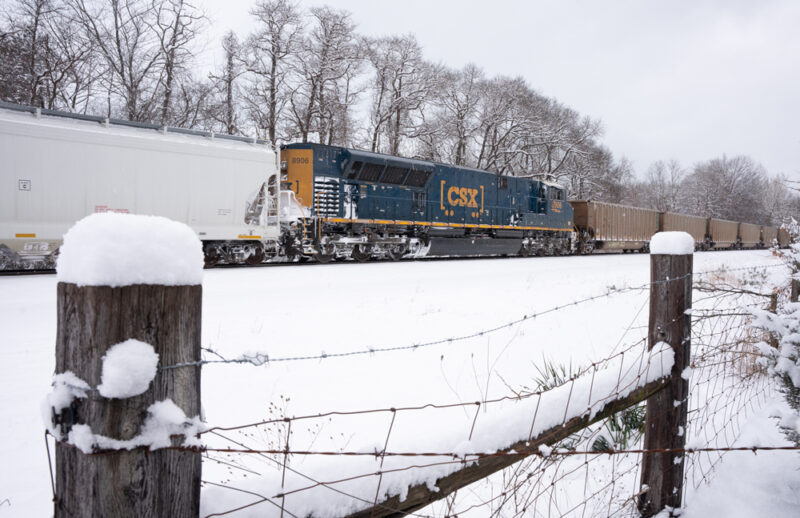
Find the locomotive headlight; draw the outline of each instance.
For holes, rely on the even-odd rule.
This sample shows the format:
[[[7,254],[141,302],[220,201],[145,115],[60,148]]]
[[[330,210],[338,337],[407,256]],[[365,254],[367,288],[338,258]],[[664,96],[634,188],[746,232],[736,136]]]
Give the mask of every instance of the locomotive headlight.
[[[280,170],[283,171],[287,171],[288,169],[288,162],[284,160],[280,162]]]

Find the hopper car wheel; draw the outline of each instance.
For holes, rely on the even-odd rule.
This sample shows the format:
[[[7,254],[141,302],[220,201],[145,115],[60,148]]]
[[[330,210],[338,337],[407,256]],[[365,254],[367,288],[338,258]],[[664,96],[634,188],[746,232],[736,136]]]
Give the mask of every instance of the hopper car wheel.
[[[364,245],[354,245],[351,255],[353,259],[359,262],[365,262],[370,259],[370,255],[369,251],[365,249]]]
[[[250,254],[245,261],[249,265],[257,265],[263,262],[266,257],[264,247],[261,243],[257,243],[259,244],[253,245],[253,249]]]
[[[204,266],[208,268],[215,266],[220,263],[220,254],[217,246],[213,245],[207,245],[204,249]]]

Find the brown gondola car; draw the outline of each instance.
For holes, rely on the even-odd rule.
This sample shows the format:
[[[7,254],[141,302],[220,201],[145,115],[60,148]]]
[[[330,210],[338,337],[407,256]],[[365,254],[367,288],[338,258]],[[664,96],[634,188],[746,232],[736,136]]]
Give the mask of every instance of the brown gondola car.
[[[668,212],[660,214],[659,231],[681,231],[689,233],[695,241],[695,250],[706,249],[708,219],[704,217],[694,216],[675,213]]]
[[[582,253],[589,253],[595,250],[647,251],[652,235],[658,232],[658,212],[653,210],[601,202],[580,200],[571,202],[574,210],[574,219],[576,228],[579,234],[578,250]]]
[[[776,227],[766,226],[762,226],[762,242],[763,246],[769,248],[774,246],[777,242],[778,234],[778,230]]]
[[[735,249],[737,245],[739,222],[711,218],[709,221],[709,229],[711,248],[718,249]]]
[[[791,242],[791,237],[788,231],[783,228],[778,229],[777,237],[779,245],[782,249],[788,247]]]
[[[747,223],[739,223],[739,248],[752,249],[761,247],[761,226],[759,225]]]

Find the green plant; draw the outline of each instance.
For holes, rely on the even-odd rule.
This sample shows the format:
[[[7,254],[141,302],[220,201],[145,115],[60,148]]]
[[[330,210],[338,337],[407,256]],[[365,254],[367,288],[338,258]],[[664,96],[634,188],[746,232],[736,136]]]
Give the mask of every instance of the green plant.
[[[601,429],[599,436],[592,444],[592,451],[599,451],[625,450],[640,440],[644,432],[646,415],[646,408],[645,404],[641,404],[616,413],[605,420]]]

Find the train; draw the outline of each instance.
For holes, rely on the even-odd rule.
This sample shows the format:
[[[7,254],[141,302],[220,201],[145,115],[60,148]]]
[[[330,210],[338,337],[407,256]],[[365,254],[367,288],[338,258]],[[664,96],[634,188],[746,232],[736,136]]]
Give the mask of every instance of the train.
[[[185,223],[191,227],[202,241],[207,262],[256,264],[275,256],[280,235],[278,157],[274,149],[264,141],[154,125],[0,103],[0,270],[37,270],[54,268],[62,237],[76,221],[92,213],[109,212],[159,215]]]
[[[583,254],[614,251],[629,252],[648,252],[650,239],[654,233],[665,231],[682,231],[691,235],[695,242],[695,251],[756,249],[777,246],[784,248],[789,245],[791,238],[789,232],[784,228],[667,212],[603,202],[576,200],[570,202],[575,211],[575,227],[577,235],[575,246],[576,253]]]
[[[572,206],[567,202],[565,189],[554,183],[533,179],[502,176],[480,170],[319,144],[286,144],[281,151],[281,183],[283,191],[290,191],[306,216],[301,225],[285,234],[285,248],[289,256],[313,256],[320,262],[348,258],[360,261],[409,257],[478,255],[557,255],[570,253],[574,231]]]
[[[313,257],[322,262],[349,257],[359,261],[370,259],[435,256],[511,255],[527,256],[586,254],[614,251],[647,253],[652,235],[661,231],[684,231],[693,236],[697,250],[750,249],[789,245],[789,233],[775,227],[674,213],[588,200],[567,201],[564,186],[542,180],[502,176],[475,169],[318,144],[284,145],[281,151],[281,183],[307,216],[300,232],[283,234],[292,237],[286,248],[291,256]]]
[[[161,215],[190,225],[202,242],[207,266],[285,261],[396,260],[406,258],[477,256],[550,256],[615,252],[648,252],[651,235],[663,230],[684,230],[693,236],[698,250],[757,248],[789,244],[788,232],[775,227],[670,213],[589,200],[567,200],[565,187],[542,179],[504,176],[472,168],[313,143],[298,143],[281,146],[279,152],[262,140],[0,103],[0,249],[0,270],[53,269],[63,234],[79,219],[97,211]]]

